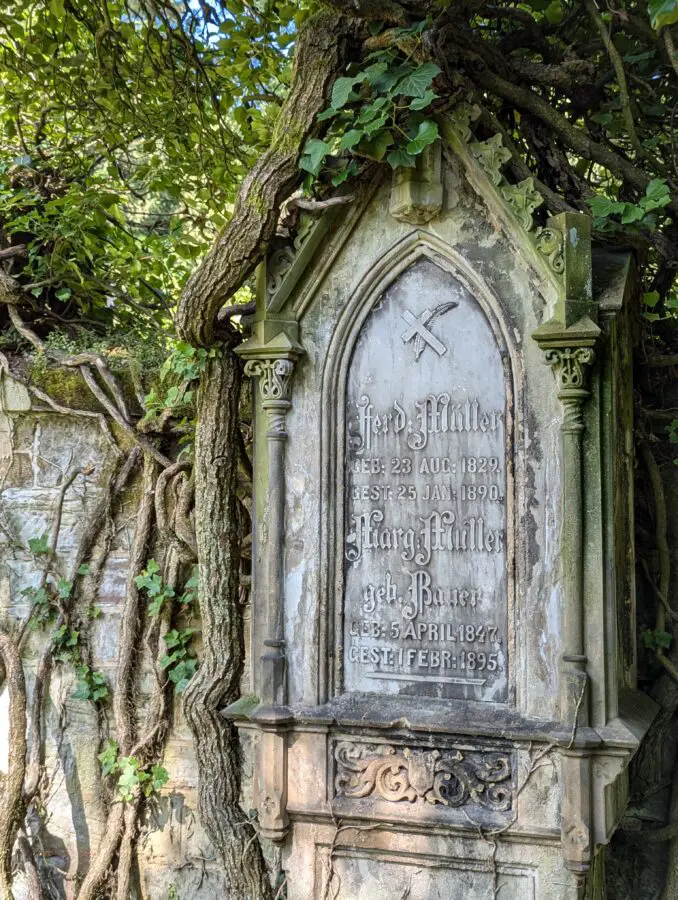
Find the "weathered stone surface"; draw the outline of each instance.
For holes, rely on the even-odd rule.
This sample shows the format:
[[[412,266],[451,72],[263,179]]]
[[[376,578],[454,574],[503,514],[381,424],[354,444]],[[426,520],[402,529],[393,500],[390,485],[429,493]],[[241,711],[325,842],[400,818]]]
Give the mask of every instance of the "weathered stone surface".
[[[508,613],[506,503],[508,463],[505,420],[512,421],[512,397],[507,391],[499,345],[481,306],[461,282],[429,260],[421,260],[402,274],[379,300],[362,327],[349,368],[346,405],[346,490],[344,614],[344,688],[348,690],[503,701],[508,697]]]
[[[102,493],[104,479],[112,463],[112,449],[97,422],[32,410],[24,387],[3,378],[0,413],[0,613],[3,624],[26,617],[31,604],[21,591],[38,583],[40,572],[36,559],[16,545],[51,532],[61,480],[74,468],[92,467],[91,475],[78,477],[65,495],[57,551],[60,569],[67,576],[88,519]],[[45,859],[55,873],[53,887],[62,897],[72,897],[74,879],[84,877],[106,825],[106,812],[101,790],[99,728],[93,705],[72,698],[76,680],[69,665],[56,664],[52,670],[45,707],[44,759],[47,783],[44,817],[31,823]],[[150,900],[166,900],[172,885],[179,897],[223,898],[223,884],[207,838],[197,820],[197,770],[192,742],[177,703],[173,718],[173,727],[163,763],[171,780],[152,804],[140,838],[139,866],[143,895]],[[137,498],[133,484],[124,501],[111,551],[103,571],[96,603],[101,615],[90,621],[81,609],[93,665],[113,684],[118,660],[118,642]],[[44,642],[43,632],[31,633],[24,654],[29,697],[33,689],[35,667]],[[7,761],[7,692],[0,688],[0,771],[6,771]],[[145,650],[139,660],[141,697],[147,696],[155,682]],[[29,900],[28,887],[19,875],[15,887],[16,900]]]

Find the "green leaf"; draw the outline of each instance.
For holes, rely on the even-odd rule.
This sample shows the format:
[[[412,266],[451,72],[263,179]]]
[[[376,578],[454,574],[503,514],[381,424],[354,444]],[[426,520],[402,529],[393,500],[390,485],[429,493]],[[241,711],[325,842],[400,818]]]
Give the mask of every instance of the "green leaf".
[[[645,210],[649,211],[664,207],[669,204],[671,199],[669,187],[662,178],[658,178],[650,181],[646,189],[645,197],[641,198],[640,203]]]
[[[133,757],[122,757],[119,761],[119,768],[121,773],[117,785],[117,789],[120,796],[123,800],[131,800],[133,795],[134,790],[138,787],[141,781],[141,774],[138,767],[138,761]]]
[[[646,648],[651,649],[666,649],[670,646],[672,639],[671,633],[661,630],[651,630],[649,629],[643,632],[643,638]]]
[[[334,110],[342,108],[350,100],[358,99],[357,95],[353,92],[353,88],[357,82],[356,77],[339,77],[334,83],[331,96],[331,105]]]
[[[552,0],[552,2],[548,4],[544,12],[544,16],[551,25],[559,24],[562,20],[564,16],[564,10],[560,0]]]
[[[372,64],[367,67],[360,73],[359,77],[361,81],[365,81],[372,86],[378,86],[381,82],[382,76],[388,71],[388,63],[383,61]]]
[[[410,109],[417,111],[427,108],[439,95],[430,89],[425,92],[423,96],[412,100],[410,104]]]
[[[440,73],[439,67],[433,63],[428,62],[419,66],[412,72],[399,81],[394,89],[394,93],[406,96],[424,98],[429,87],[434,78]]]
[[[602,125],[606,125],[613,121],[615,117],[612,112],[601,112],[591,116],[591,120],[597,123]]]
[[[648,5],[648,10],[652,27],[658,31],[665,26],[673,24],[678,21],[678,0],[649,0]]]
[[[389,152],[386,158],[388,162],[393,169],[400,167],[413,168],[416,164],[416,158],[401,148]]]
[[[439,136],[437,123],[427,120],[420,123],[416,134],[412,140],[408,143],[406,149],[409,154],[416,155],[420,153],[425,147],[435,142]]]
[[[169,781],[169,774],[164,767],[157,765],[153,765],[151,768],[151,787],[152,791],[156,791],[163,787]]]
[[[644,211],[642,207],[638,205],[627,203],[625,202],[621,220],[621,224],[629,224],[641,220],[644,215]]]
[[[72,589],[72,582],[62,578],[58,580],[56,587],[58,595],[61,600],[66,600],[70,597]]]
[[[118,744],[115,740],[109,739],[104,750],[97,756],[102,766],[102,774],[105,776],[114,772],[117,767]]]
[[[299,164],[302,169],[309,172],[314,175],[318,174],[325,158],[330,151],[330,145],[324,141],[317,139],[311,139],[306,142],[301,159]]]
[[[644,305],[653,310],[658,303],[660,299],[660,295],[658,291],[653,291],[651,292],[647,292],[643,294],[643,301]]]
[[[338,110],[336,110],[330,107],[322,112],[317,116],[317,121],[325,121],[334,117],[338,114]]]
[[[603,218],[616,214],[623,213],[625,205],[623,202],[610,200],[604,197],[593,197],[587,201],[594,215]]]
[[[76,574],[80,576],[85,576],[89,574],[90,568],[88,564],[83,564],[79,566]]]
[[[359,143],[363,136],[363,132],[355,129],[352,129],[345,133],[340,141],[339,146],[340,150],[350,149]]]
[[[393,136],[389,130],[378,131],[371,139],[362,141],[358,148],[361,154],[377,161],[381,161],[384,157],[388,149],[394,142]]]
[[[47,532],[41,536],[28,539],[28,545],[32,553],[36,555],[43,555],[49,553],[49,545]]]

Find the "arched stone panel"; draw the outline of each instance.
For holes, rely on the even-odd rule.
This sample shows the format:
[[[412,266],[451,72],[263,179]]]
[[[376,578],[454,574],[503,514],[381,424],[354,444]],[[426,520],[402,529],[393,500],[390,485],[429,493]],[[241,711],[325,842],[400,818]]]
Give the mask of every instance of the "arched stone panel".
[[[514,379],[517,372],[497,302],[464,260],[430,235],[415,234],[388,254],[349,302],[336,328],[325,368],[323,398],[324,516],[326,548],[325,622],[329,669],[325,696],[353,692],[504,703],[513,702],[513,614],[515,587],[514,495],[515,439]]]

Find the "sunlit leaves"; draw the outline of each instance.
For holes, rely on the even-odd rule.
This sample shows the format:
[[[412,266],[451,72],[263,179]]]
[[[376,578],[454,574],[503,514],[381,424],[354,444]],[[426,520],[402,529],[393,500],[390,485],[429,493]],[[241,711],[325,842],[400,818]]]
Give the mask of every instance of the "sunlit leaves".
[[[625,227],[636,224],[641,225],[650,230],[656,229],[657,221],[654,211],[662,209],[668,205],[671,199],[669,187],[663,179],[653,179],[647,186],[645,195],[639,198],[637,204],[626,201],[613,200],[603,196],[597,196],[587,200],[594,217],[594,225],[600,230],[604,230],[614,227],[617,222]]]
[[[438,137],[437,125],[426,116],[426,111],[438,97],[431,85],[440,72],[438,66],[431,62],[420,63],[391,49],[370,53],[362,67],[336,79],[332,90],[330,107],[320,114],[319,121],[330,123],[325,139],[313,138],[306,142],[300,164],[300,168],[315,178],[329,165],[331,184],[340,185],[355,169],[350,156],[378,161],[385,160],[392,168],[413,166],[417,156]],[[403,40],[418,41],[426,22],[409,29],[396,30]]]
[[[678,0],[649,0],[648,5],[648,10],[653,28],[659,30],[663,27],[673,24],[678,21]]]
[[[259,152],[268,144],[289,77],[291,45],[307,4],[274,3],[261,12],[257,5],[225,0],[218,8],[201,5],[155,7],[157,15],[119,0],[108,0],[106,28],[92,5],[51,0],[38,4],[9,0],[0,11],[0,50],[4,75],[0,84],[0,221],[8,233],[32,235],[29,254],[18,274],[40,307],[81,312],[92,318],[137,329],[167,327],[177,295],[192,268],[227,221],[241,179]]]

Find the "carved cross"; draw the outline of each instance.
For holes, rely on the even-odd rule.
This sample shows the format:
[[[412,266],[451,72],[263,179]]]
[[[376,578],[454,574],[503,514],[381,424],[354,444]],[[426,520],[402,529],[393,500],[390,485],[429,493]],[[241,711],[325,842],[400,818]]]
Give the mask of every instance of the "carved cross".
[[[402,314],[402,318],[411,326],[400,336],[405,344],[415,337],[415,359],[418,360],[426,345],[430,346],[440,357],[448,351],[445,345],[435,337],[431,331],[425,326],[459,304],[455,302],[445,302],[432,310],[427,307],[418,318],[406,309]]]

